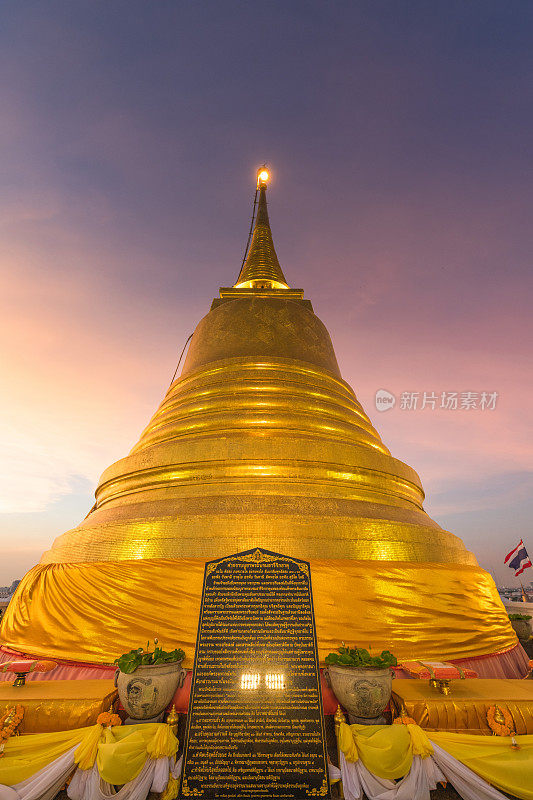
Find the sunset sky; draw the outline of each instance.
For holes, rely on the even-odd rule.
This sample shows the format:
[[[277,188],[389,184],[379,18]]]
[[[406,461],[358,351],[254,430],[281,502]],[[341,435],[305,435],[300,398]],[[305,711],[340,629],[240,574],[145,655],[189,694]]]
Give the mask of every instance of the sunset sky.
[[[394,455],[417,469],[427,493],[426,510],[444,527],[460,536],[501,583],[518,584],[502,560],[522,536],[533,556],[532,404],[533,4],[501,1],[363,2],[184,0],[31,3],[13,0],[0,9],[1,330],[0,337],[1,383],[0,586],[22,576],[59,534],[76,525],[90,509],[99,473],[130,450],[167,389],[184,342],[222,286],[235,281],[247,236],[256,167],[266,160],[273,170],[269,210],[278,255],[289,283],[304,290],[331,334],[341,370]],[[425,392],[498,392],[496,409],[419,409]],[[373,399],[380,388],[398,397],[394,410],[378,413]],[[401,392],[420,392],[419,407],[410,411],[399,406]]]

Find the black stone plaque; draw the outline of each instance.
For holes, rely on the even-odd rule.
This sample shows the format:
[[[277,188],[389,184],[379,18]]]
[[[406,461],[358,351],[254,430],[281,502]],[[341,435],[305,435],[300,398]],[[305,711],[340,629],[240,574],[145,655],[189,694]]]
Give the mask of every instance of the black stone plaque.
[[[255,549],[206,563],[183,762],[181,795],[185,797],[242,799],[328,797],[329,791],[318,660],[309,563],[261,549]]]

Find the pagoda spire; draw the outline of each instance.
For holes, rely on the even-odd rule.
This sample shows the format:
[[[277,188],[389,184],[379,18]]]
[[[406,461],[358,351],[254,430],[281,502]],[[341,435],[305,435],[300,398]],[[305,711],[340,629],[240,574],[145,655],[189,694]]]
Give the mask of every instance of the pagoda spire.
[[[259,196],[254,230],[250,247],[245,262],[242,267],[237,281],[233,288],[256,288],[285,289],[289,288],[280,265],[274,246],[267,208],[266,192],[269,178],[269,171],[263,166],[258,172],[257,181],[257,191]]]

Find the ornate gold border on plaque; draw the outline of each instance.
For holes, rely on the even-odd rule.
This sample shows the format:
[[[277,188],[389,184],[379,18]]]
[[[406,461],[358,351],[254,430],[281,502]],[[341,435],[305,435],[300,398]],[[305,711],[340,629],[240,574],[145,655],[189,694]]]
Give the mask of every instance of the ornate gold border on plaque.
[[[308,796],[319,797],[323,797],[327,795],[328,791],[328,787],[327,780],[324,778],[322,785],[318,788],[308,790],[307,793]]]
[[[206,577],[211,575],[219,565],[229,561],[240,561],[250,563],[271,563],[277,561],[283,561],[293,563],[304,573],[309,577],[309,565],[305,562],[291,557],[272,554],[257,547],[254,552],[229,556],[216,561],[215,563],[211,562],[206,564]]]
[[[184,778],[182,784],[181,793],[186,796],[198,796],[204,793],[200,790],[195,788],[191,789],[188,785],[186,777]]]

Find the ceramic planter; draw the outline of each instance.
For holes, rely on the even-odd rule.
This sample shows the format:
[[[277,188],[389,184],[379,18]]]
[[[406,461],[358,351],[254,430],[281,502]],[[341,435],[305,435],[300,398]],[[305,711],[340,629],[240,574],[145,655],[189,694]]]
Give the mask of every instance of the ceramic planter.
[[[392,691],[392,671],[390,667],[384,668],[365,668],[337,665],[328,665],[327,670],[332,689],[338,701],[348,712],[350,722],[373,722],[381,717],[390,699]]]
[[[115,676],[115,685],[118,689],[120,700],[129,717],[136,720],[146,720],[155,718],[162,713],[174,695],[176,689],[182,685],[187,671],[181,668],[182,661],[155,665],[149,665],[139,666],[133,673],[124,673],[117,669]]]

